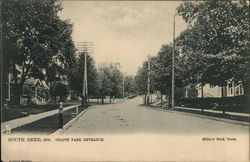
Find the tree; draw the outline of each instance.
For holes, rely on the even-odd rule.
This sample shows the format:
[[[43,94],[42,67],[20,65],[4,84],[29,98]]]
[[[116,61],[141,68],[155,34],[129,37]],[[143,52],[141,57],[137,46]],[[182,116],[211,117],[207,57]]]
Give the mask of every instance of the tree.
[[[14,85],[14,92],[16,104],[19,103],[19,97],[22,93],[22,88],[25,80],[31,77],[42,79],[45,79],[45,74],[50,82],[55,75],[55,70],[56,68],[60,69],[60,66],[57,66],[56,61],[62,56],[68,52],[64,50],[69,46],[65,45],[70,41],[72,26],[68,21],[62,21],[57,14],[62,9],[61,4],[58,0],[51,0],[35,1],[26,0],[22,1],[14,0],[2,0],[3,32],[3,51],[5,59],[8,64],[8,72],[13,73]]]
[[[60,97],[60,101],[64,101],[66,97],[67,97],[69,93],[69,89],[68,86],[60,81],[56,82],[52,84],[51,84],[50,88],[50,92],[51,96],[55,99],[56,97]]]
[[[147,61],[143,62],[143,63],[142,67],[139,68],[135,77],[135,80],[136,90],[139,95],[144,95],[144,104],[146,104],[147,98],[146,100],[147,95],[147,91],[148,77],[150,77],[151,78],[150,83],[150,91],[151,93],[154,92],[154,86],[153,79],[151,77],[153,76],[149,73],[151,73],[148,69],[148,61]],[[152,62],[151,65],[152,67]]]
[[[135,83],[137,88],[137,92],[139,95],[146,94],[147,92],[147,79],[148,75],[147,71],[148,73],[147,66],[147,62],[144,62],[142,67],[139,68],[135,77]]]
[[[124,90],[125,96],[130,96],[131,94],[135,94],[136,90],[135,91],[136,88],[135,81],[133,76],[125,76],[124,79]]]
[[[189,25],[190,26],[178,39],[181,48],[186,56],[186,61],[193,60],[197,61],[191,63],[191,74],[196,77],[195,80],[201,83],[202,87],[206,83],[213,85],[217,85],[222,87],[221,89],[222,98],[224,93],[224,88],[229,80],[237,83],[242,82],[246,99],[248,102],[249,94],[249,85],[250,80],[249,73],[249,60],[250,58],[248,54],[249,40],[249,4],[246,0],[234,1],[228,0],[230,1],[217,1],[195,2],[187,2],[183,3],[177,8],[178,12]],[[248,103],[244,104],[248,106]]]
[[[178,39],[179,43],[185,54],[189,56],[188,60],[192,59],[197,60],[198,58],[198,66],[194,65],[191,69],[195,75],[196,68],[202,67],[202,75],[198,69],[197,77],[199,81],[213,85],[226,86],[227,81],[231,79],[236,82],[242,81],[245,88],[249,79],[248,71],[249,73],[249,56],[246,48],[249,46],[249,36],[248,32],[249,26],[249,4],[245,1],[207,1],[205,2],[186,2],[181,4],[177,9],[178,12],[190,26]]]
[[[152,78],[152,81],[154,85],[155,89],[161,93],[161,99],[162,101],[162,96],[164,93],[167,97],[168,95],[168,100],[171,101],[171,97],[172,79],[172,55],[173,49],[172,44],[168,45],[163,45],[162,47],[156,56],[152,58],[151,65],[151,69],[150,78]],[[175,52],[175,58],[176,62],[175,67],[175,92],[178,92],[183,86],[183,80],[182,76],[183,66],[179,61],[179,53],[177,49]],[[176,93],[175,97],[179,97],[181,95]],[[168,102],[168,103],[170,107],[170,102]]]
[[[115,97],[117,98],[122,96],[122,77],[123,77],[121,72],[117,66],[110,64],[110,66],[109,67],[105,67],[101,69],[101,87],[102,101],[103,99],[103,95],[111,96],[110,97],[110,101],[111,103],[111,98]]]
[[[200,44],[196,41],[198,40],[198,36],[200,32],[198,28],[191,28],[193,29],[188,29],[181,33],[179,37],[177,38],[176,43],[177,47],[181,50],[181,54],[177,63],[181,65],[183,70],[180,70],[181,74],[183,77],[183,81],[186,85],[194,83],[195,84],[201,83],[203,85],[208,82],[205,78],[206,78],[206,69],[208,68],[209,64],[206,58],[199,50],[199,46]]]
[[[83,84],[84,68],[84,64],[85,60],[84,53],[81,53],[80,55],[73,60],[72,59],[72,63],[67,71],[67,76],[69,84],[69,87],[78,95],[82,98],[82,102],[83,100]],[[98,80],[97,75],[97,71],[95,67],[95,63],[93,59],[90,55],[87,55],[87,74],[88,92],[89,96],[97,96],[98,94],[99,89],[97,81]]]

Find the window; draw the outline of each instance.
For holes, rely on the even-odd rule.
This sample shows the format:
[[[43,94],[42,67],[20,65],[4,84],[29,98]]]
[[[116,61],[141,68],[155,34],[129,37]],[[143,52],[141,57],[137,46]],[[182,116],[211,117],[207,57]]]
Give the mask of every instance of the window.
[[[241,83],[239,87],[240,87],[239,90],[240,88],[240,93],[239,91],[240,95],[243,95],[243,87]]]
[[[235,94],[238,95],[239,95],[239,86],[237,86],[236,89]]]
[[[23,95],[28,95],[29,93],[29,86],[25,85],[23,87]]]

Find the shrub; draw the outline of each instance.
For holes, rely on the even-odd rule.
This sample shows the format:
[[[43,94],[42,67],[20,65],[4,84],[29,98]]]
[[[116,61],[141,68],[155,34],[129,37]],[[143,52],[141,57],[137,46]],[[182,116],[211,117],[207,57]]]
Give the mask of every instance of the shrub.
[[[55,101],[56,97],[59,97],[60,99],[60,101],[64,101],[69,94],[69,90],[68,86],[60,81],[53,83],[50,87],[50,94]]]

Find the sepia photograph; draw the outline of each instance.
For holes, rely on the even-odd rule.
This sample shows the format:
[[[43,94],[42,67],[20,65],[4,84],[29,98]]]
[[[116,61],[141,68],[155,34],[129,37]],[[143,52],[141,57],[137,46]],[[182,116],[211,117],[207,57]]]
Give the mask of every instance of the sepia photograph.
[[[209,1],[178,1],[118,0],[112,1],[104,0],[0,0],[0,12],[1,96],[1,161],[191,161],[233,161],[250,162],[250,140],[250,104],[249,27],[249,2],[245,0]]]

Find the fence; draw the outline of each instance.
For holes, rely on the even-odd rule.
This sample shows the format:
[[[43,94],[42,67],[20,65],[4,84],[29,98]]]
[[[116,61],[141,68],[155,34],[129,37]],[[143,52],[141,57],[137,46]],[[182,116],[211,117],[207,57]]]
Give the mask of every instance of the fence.
[[[250,112],[248,107],[247,106],[246,102],[247,98],[244,96],[237,96],[233,97],[217,98],[179,98],[177,101],[177,105],[180,106],[181,106],[204,109],[212,109],[224,111],[237,112],[248,113]]]

